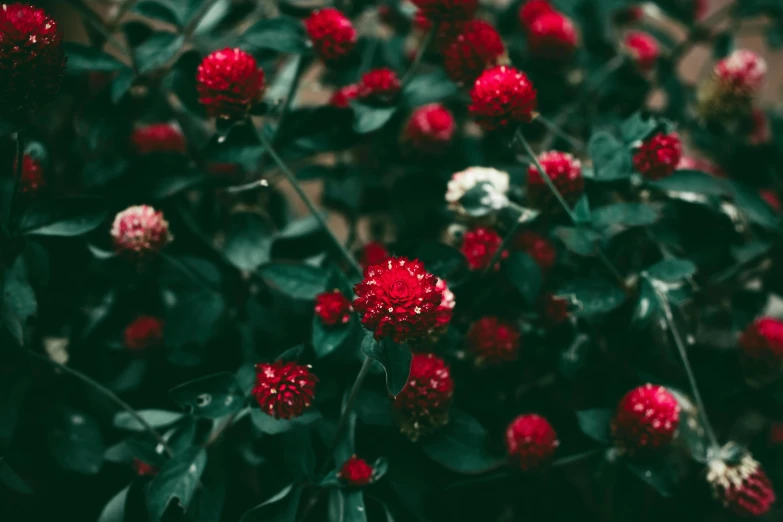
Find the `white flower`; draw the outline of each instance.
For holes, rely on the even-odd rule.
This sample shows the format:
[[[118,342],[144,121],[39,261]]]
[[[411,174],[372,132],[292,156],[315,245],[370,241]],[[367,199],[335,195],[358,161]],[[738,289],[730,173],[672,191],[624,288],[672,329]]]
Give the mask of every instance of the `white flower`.
[[[445,198],[451,210],[464,214],[465,212],[460,202],[466,193],[481,183],[486,191],[486,196],[482,198],[481,203],[493,209],[499,209],[507,204],[506,195],[509,189],[510,182],[508,173],[491,168],[481,167],[471,167],[463,171],[455,173],[449,181]]]

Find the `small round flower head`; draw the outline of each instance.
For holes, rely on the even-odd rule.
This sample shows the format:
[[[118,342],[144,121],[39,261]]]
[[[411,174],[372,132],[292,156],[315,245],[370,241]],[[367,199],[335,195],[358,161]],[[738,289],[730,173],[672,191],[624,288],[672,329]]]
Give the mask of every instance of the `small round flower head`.
[[[484,227],[478,227],[465,232],[460,250],[466,259],[470,270],[484,270],[488,268],[495,254],[502,244],[502,239],[499,234],[492,229]],[[500,262],[508,257],[508,251],[504,250],[498,258],[491,270],[498,271],[500,268]]]
[[[712,489],[714,497],[737,516],[745,518],[750,517],[759,517],[769,512],[776,498],[772,484],[761,466],[749,453],[745,452],[743,455],[730,459],[714,458],[708,462],[706,478]],[[730,443],[722,452],[726,452],[726,448],[734,445]]]
[[[412,0],[414,5],[419,8],[422,15],[428,19],[436,22],[447,21],[466,20],[472,18],[478,6],[478,0]]]
[[[751,95],[755,94],[761,87],[766,76],[767,66],[763,58],[751,51],[743,49],[738,49],[717,63],[714,69],[714,73],[725,88]]]
[[[445,71],[455,83],[471,85],[487,67],[496,65],[505,53],[505,46],[496,29],[486,21],[476,19],[466,23],[460,32],[448,45],[443,48],[443,63]]]
[[[486,193],[487,205],[492,208],[499,209],[507,204],[507,195],[510,185],[509,173],[492,168],[482,167],[471,167],[465,170],[453,174],[447,186],[446,199],[449,209],[462,215],[467,215],[460,201],[467,193],[478,185],[482,185]]]
[[[537,264],[543,273],[546,273],[555,265],[557,253],[552,243],[544,236],[529,230],[524,230],[517,234],[512,241],[512,246],[515,250],[519,250],[528,254]]]
[[[370,70],[362,76],[359,86],[359,92],[358,97],[364,100],[379,102],[388,102],[392,101],[399,95],[401,88],[401,84],[396,72],[389,68],[384,67]]]
[[[347,459],[343,464],[337,474],[337,478],[347,485],[356,487],[371,484],[375,470],[363,459],[354,455]]]
[[[648,138],[639,146],[633,156],[633,167],[646,178],[652,180],[662,179],[671,175],[676,169],[682,157],[682,141],[677,133],[673,132],[668,134],[660,133]]]
[[[377,241],[371,241],[363,246],[360,251],[358,258],[358,262],[363,269],[381,262],[390,257],[389,252],[383,244]]]
[[[558,151],[549,151],[540,154],[537,158],[541,166],[565,200],[572,204],[578,200],[584,191],[585,184],[580,161],[570,154]],[[528,168],[527,196],[531,206],[541,209],[549,208],[554,202],[555,198],[535,164],[531,164]]]
[[[757,319],[746,328],[739,338],[739,345],[743,358],[750,368],[765,373],[776,374],[783,370],[783,321],[770,317],[765,316]]]
[[[441,154],[446,150],[452,139],[455,129],[455,122],[452,113],[441,104],[433,103],[415,109],[404,127],[402,138],[404,143],[409,144],[412,149],[418,153],[426,155],[436,155]]]
[[[351,302],[337,289],[327,292],[322,293],[316,296],[314,309],[315,313],[319,318],[322,324],[329,326],[347,324],[350,320],[352,309]]]
[[[256,381],[252,393],[263,412],[275,418],[288,420],[299,416],[312,405],[316,386],[318,379],[311,371],[309,366],[298,364],[294,362],[277,361],[272,363],[264,363],[256,364]]]
[[[155,317],[143,315],[138,317],[125,328],[123,336],[124,346],[129,350],[135,352],[141,352],[151,348],[160,347],[163,342],[163,322],[159,319]]]
[[[699,114],[703,119],[716,121],[728,121],[741,117],[745,117],[751,113],[753,106],[753,98],[760,89],[766,75],[767,67],[765,61],[753,52],[746,50],[737,50],[717,63],[712,76],[700,86],[697,92],[697,109]]]
[[[185,153],[186,149],[186,144],[185,139],[182,133],[176,126],[166,123],[148,125],[136,128],[131,135],[131,141],[137,153],[143,155],[156,152],[166,152]]]
[[[422,262],[401,257],[390,257],[383,261],[365,268],[363,281],[357,284],[354,290],[357,296],[353,303],[354,309],[359,313],[364,327],[373,332],[376,339],[390,338],[394,343],[400,343],[425,336],[437,323],[437,310],[442,300],[442,292],[437,289],[437,278],[425,270]]]
[[[625,395],[618,405],[611,427],[613,436],[619,446],[630,451],[649,450],[654,450],[667,445],[672,441],[679,425],[680,415],[680,406],[674,396],[664,387],[647,383],[632,390]]]
[[[432,354],[414,354],[407,383],[401,392],[393,400],[392,407],[402,432],[415,442],[421,436],[429,433],[448,423],[448,414],[453,400],[454,384],[450,374],[450,370],[443,359]]]
[[[28,195],[35,194],[46,187],[46,181],[43,174],[43,168],[40,162],[27,153],[23,157],[21,178],[20,179],[20,189],[23,194]],[[18,161],[14,160],[14,174],[18,167]]]
[[[7,4],[3,2],[0,6],[0,100],[0,117],[22,124],[27,117],[35,112],[58,95],[65,70],[66,59],[62,43],[63,37],[57,23],[42,10],[30,5],[19,3]]]
[[[511,462],[522,471],[531,471],[539,468],[550,461],[559,443],[556,432],[546,419],[536,414],[525,414],[517,417],[510,423],[506,430],[505,439],[507,454]]]
[[[313,12],[304,22],[306,31],[318,56],[326,62],[336,62],[346,57],[353,49],[357,41],[357,33],[350,21],[342,12],[334,8],[324,8]]]
[[[504,321],[494,316],[485,316],[473,323],[467,332],[466,341],[468,349],[474,356],[477,365],[500,365],[517,359],[521,341],[521,335],[519,331],[512,323]]]
[[[351,100],[353,100],[359,97],[360,89],[359,84],[350,84],[337,89],[330,98],[329,105],[339,108],[349,108]]]
[[[203,59],[197,70],[197,89],[199,96],[199,101],[210,115],[225,118],[239,118],[244,117],[253,105],[261,99],[265,86],[264,72],[259,67],[254,57],[248,53],[238,48],[227,48],[222,50],[215,51]]]
[[[528,31],[535,20],[542,14],[552,12],[555,10],[549,0],[527,0],[521,4],[518,13],[520,24],[523,31]]]
[[[140,258],[159,251],[169,243],[173,238],[169,231],[169,224],[164,218],[162,213],[147,205],[140,205],[130,207],[116,215],[111,228],[111,234],[115,250],[119,253],[129,254]]]
[[[472,104],[468,108],[478,124],[485,130],[492,130],[522,123],[528,123],[534,119],[537,102],[537,93],[527,76],[522,72],[512,67],[506,66],[497,66],[486,70],[477,78],[471,91]]]
[[[675,170],[695,170],[707,173],[717,177],[724,178],[728,176],[723,169],[718,165],[710,160],[683,155],[680,160]]]
[[[530,55],[534,57],[547,60],[563,60],[572,56],[577,49],[579,38],[575,27],[570,18],[557,11],[551,11],[538,15],[530,26],[527,35]]]
[[[657,41],[654,37],[647,33],[639,31],[632,31],[627,33],[624,39],[623,44],[625,51],[632,59],[637,68],[642,72],[650,72],[656,65],[660,55],[660,49]]]
[[[134,458],[132,462],[132,466],[138,477],[149,476],[154,476],[159,473],[159,469],[138,458]]]

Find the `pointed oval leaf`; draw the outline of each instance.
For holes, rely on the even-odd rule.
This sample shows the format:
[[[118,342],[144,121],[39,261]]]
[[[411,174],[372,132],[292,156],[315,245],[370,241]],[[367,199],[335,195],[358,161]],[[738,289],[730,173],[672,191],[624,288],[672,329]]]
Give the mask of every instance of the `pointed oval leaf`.
[[[493,454],[489,449],[489,440],[488,433],[478,421],[467,413],[453,408],[449,415],[449,421],[447,425],[421,441],[422,448],[428,456],[446,468],[459,473],[471,474],[482,473],[500,466],[506,459],[502,456]]]
[[[193,447],[167,461],[150,485],[147,497],[147,504],[151,520],[155,522],[160,521],[170,502],[176,500],[185,510],[190,505],[207,461],[207,453],[203,448]]]
[[[387,389],[391,395],[396,397],[402,390],[407,382],[410,371],[412,359],[412,354],[407,344],[397,345],[386,339],[379,342],[375,340],[371,332],[367,332],[362,343],[362,351],[369,357],[379,362],[383,367],[386,373],[386,381]]]
[[[190,381],[169,390],[169,396],[187,412],[199,417],[216,418],[240,411],[244,407],[245,397],[234,375],[227,372],[222,372]]]

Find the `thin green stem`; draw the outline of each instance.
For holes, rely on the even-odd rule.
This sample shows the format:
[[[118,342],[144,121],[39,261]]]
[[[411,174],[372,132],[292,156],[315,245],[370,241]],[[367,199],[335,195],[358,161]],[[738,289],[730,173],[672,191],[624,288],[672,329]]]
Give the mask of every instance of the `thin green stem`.
[[[504,237],[499,247],[493,255],[489,263],[483,270],[481,274],[483,278],[492,271],[504,252],[515,236],[518,230],[525,220],[524,221],[520,215],[520,218],[516,219],[513,225]]]
[[[570,135],[562,130],[556,123],[541,115],[540,114],[537,118],[547,129],[551,134],[560,138],[567,142],[573,149],[580,151],[584,151],[586,147],[583,141]]]
[[[580,453],[571,455],[564,457],[559,458],[553,461],[551,465],[553,467],[558,467],[568,465],[582,460],[597,454],[605,450],[603,448],[596,448]]]
[[[16,142],[16,158],[15,173],[11,195],[11,200],[9,206],[8,222],[11,235],[14,235],[15,230],[14,226],[16,217],[15,213],[15,209],[22,180],[23,171],[24,149],[22,143],[21,133],[17,131],[15,140]]]
[[[420,46],[412,64],[403,77],[401,81],[401,85],[404,86],[410,81],[421,62],[427,50],[434,38],[438,28],[438,24],[433,23],[433,27],[429,32]]]

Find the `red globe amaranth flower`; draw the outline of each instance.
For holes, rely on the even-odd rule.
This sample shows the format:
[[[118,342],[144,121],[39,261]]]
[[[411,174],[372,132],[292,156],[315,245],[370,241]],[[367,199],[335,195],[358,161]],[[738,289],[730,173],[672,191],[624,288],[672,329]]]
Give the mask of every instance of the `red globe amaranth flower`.
[[[20,123],[29,115],[38,111],[40,107],[54,99],[59,92],[65,70],[66,59],[62,43],[63,37],[57,23],[41,9],[20,3],[7,4],[3,3],[0,7],[0,100],[0,117]]]
[[[474,356],[477,365],[498,365],[516,360],[521,342],[521,335],[519,331],[513,324],[492,316],[485,316],[474,322],[469,329],[466,336],[467,347]]]
[[[536,414],[525,414],[517,417],[510,423],[506,430],[505,439],[507,454],[512,463],[524,471],[531,471],[539,468],[551,459],[559,443],[556,432],[546,419]]]
[[[704,172],[720,178],[725,178],[727,175],[720,166],[709,160],[705,159],[692,157],[683,155],[677,165],[675,170],[695,170]]]
[[[504,66],[496,66],[483,72],[475,82],[471,92],[472,103],[468,108],[480,126],[487,131],[520,123],[533,121],[537,104],[537,93],[527,76],[522,72],[512,67]]]
[[[736,462],[730,462],[720,459],[712,459],[707,466],[707,480],[710,484],[716,499],[738,516],[743,517],[760,517],[769,511],[776,498],[772,484],[758,462],[750,454],[746,453]]]
[[[158,474],[159,470],[158,468],[147,463],[135,457],[132,462],[132,466],[137,475],[141,477],[144,476],[154,476]]]
[[[264,363],[256,364],[256,382],[252,393],[263,412],[275,418],[288,420],[299,416],[313,404],[314,392],[318,379],[311,371],[309,366],[297,364],[296,362],[277,361],[272,363]]]
[[[409,144],[414,151],[426,155],[435,155],[442,154],[451,142],[455,129],[455,121],[451,112],[440,104],[435,103],[416,108],[406,123],[402,136],[403,142]]]
[[[371,70],[363,75],[359,84],[359,92],[358,97],[364,100],[379,102],[389,102],[395,99],[398,95],[401,88],[401,84],[396,72],[389,68],[384,67]]]
[[[573,22],[565,15],[555,11],[539,14],[530,26],[527,34],[529,50],[531,56],[542,59],[551,60],[563,60],[572,56],[577,49],[579,38]]]
[[[680,406],[674,396],[664,387],[648,383],[632,390],[625,395],[618,405],[612,424],[612,433],[615,440],[621,447],[630,451],[645,450],[654,450],[669,444],[673,439],[679,425],[680,413]]]
[[[39,161],[28,154],[23,155],[21,179],[20,177],[20,189],[23,194],[28,195],[32,195],[43,189],[46,185],[46,180],[44,179],[42,166]],[[13,166],[14,176],[18,166],[18,162],[16,159]]]
[[[265,79],[263,70],[259,68],[254,57],[248,53],[238,48],[228,48],[221,50],[215,51],[203,59],[197,70],[197,89],[199,96],[199,101],[210,115],[225,118],[240,118],[246,115],[249,110],[262,96],[265,86]]]
[[[336,8],[324,8],[313,12],[304,22],[305,28],[316,52],[325,62],[336,62],[347,56],[353,49],[357,40],[357,33],[350,21]]]
[[[543,14],[555,11],[549,0],[526,0],[520,7],[518,13],[520,24],[523,31],[528,31],[536,19]]]
[[[415,442],[421,436],[427,434],[448,423],[448,414],[453,400],[454,384],[450,374],[450,370],[443,359],[432,354],[414,354],[407,383],[401,392],[393,399],[392,407],[403,434]]]
[[[134,129],[131,137],[131,141],[137,153],[142,155],[157,152],[165,152],[186,153],[186,144],[184,136],[178,128],[173,125],[165,123],[144,126]]]
[[[371,484],[374,472],[373,468],[363,459],[354,455],[347,459],[343,464],[337,474],[337,478],[341,480],[345,484],[351,486],[362,486]]]
[[[676,169],[682,156],[682,143],[678,134],[673,132],[669,134],[659,133],[649,138],[639,146],[633,156],[633,167],[646,178],[653,180],[661,179],[670,176]]]
[[[330,292],[325,292],[316,296],[314,310],[316,314],[324,325],[331,326],[341,324],[347,324],[350,320],[351,313],[353,310],[350,300],[346,297],[337,289]]]
[[[152,348],[161,346],[163,342],[163,323],[160,319],[150,316],[139,316],[125,328],[123,338],[125,347],[134,352],[140,352]]]
[[[718,121],[730,121],[740,117],[745,118],[751,114],[753,106],[753,98],[760,89],[766,75],[767,67],[765,61],[753,52],[741,49],[734,52],[716,64],[711,78],[701,84],[697,93],[697,108],[700,116],[704,119]]]
[[[413,4],[417,6],[422,14],[428,19],[436,22],[445,21],[466,20],[472,18],[478,6],[478,0],[412,0]]]
[[[448,76],[455,82],[459,84],[472,84],[487,67],[496,65],[505,53],[505,46],[498,32],[492,25],[485,21],[476,19],[467,22],[459,33],[448,45],[443,48],[443,65]]]
[[[116,252],[142,257],[159,251],[169,243],[173,238],[169,231],[169,224],[164,218],[162,212],[156,211],[153,207],[144,205],[130,207],[116,215],[110,230]]]
[[[545,294],[539,299],[538,306],[540,315],[545,326],[550,327],[554,327],[567,321],[569,316],[570,303],[567,299],[550,294]]]
[[[377,241],[371,241],[362,247],[358,257],[358,261],[362,268],[365,269],[370,266],[381,262],[390,257],[389,252],[383,244]]]
[[[491,229],[483,227],[479,227],[465,232],[460,250],[466,259],[470,270],[483,270],[487,268],[495,254],[502,244],[502,239],[498,233]],[[504,250],[499,257],[492,270],[496,271],[500,269],[500,262],[508,257],[508,251]]]
[[[442,292],[437,289],[437,278],[426,271],[422,262],[401,257],[391,257],[383,261],[365,268],[363,281],[357,284],[354,289],[357,296],[353,303],[354,308],[360,315],[363,326],[372,332],[377,340],[389,337],[397,344],[426,335],[437,323],[437,310],[442,300]]]
[[[738,343],[744,360],[752,369],[767,374],[776,374],[783,370],[783,321],[770,317],[765,316],[757,319],[747,327],[745,331],[740,335]]]
[[[760,89],[766,76],[767,66],[763,58],[751,51],[743,49],[738,49],[717,63],[714,69],[715,74],[722,85],[727,89],[752,95]]]
[[[512,248],[523,251],[529,255],[538,265],[543,273],[546,273],[555,265],[557,253],[553,244],[544,236],[529,230],[524,230],[517,234],[512,241]]]
[[[572,204],[578,200],[584,191],[585,184],[580,161],[570,154],[558,151],[549,151],[541,154],[537,158],[542,168],[566,201]],[[531,164],[528,169],[527,197],[531,205],[537,208],[542,209],[549,207],[555,200],[554,196],[541,175],[535,164]]]
[[[777,194],[774,190],[768,189],[758,191],[760,196],[775,212],[779,213],[783,212],[783,207],[779,198]]]
[[[660,48],[655,38],[647,33],[639,31],[632,31],[626,34],[623,44],[625,51],[630,55],[638,69],[642,72],[650,72],[656,65],[660,55]]]
[[[360,93],[360,88],[359,84],[350,84],[340,88],[333,93],[329,101],[329,105],[339,108],[346,108],[350,107],[350,102],[358,97]]]

